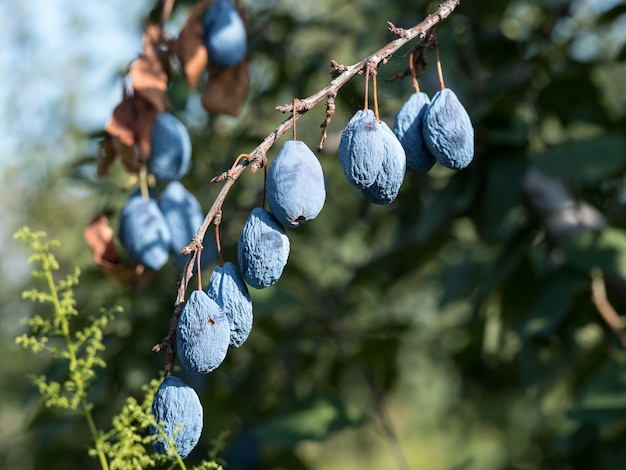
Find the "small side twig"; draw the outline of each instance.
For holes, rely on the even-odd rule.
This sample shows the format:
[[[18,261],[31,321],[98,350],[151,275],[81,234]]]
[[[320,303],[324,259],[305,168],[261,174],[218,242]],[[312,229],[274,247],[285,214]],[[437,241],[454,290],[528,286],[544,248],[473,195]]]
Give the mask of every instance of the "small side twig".
[[[626,349],[626,331],[624,328],[624,324],[621,318],[609,301],[607,297],[603,271],[597,267],[591,270],[591,294],[592,300],[598,312],[606,324],[616,336],[623,348]]]
[[[324,120],[320,126],[322,129],[322,134],[319,143],[317,147],[317,153],[321,152],[324,144],[327,138],[327,128],[335,114],[335,95],[330,95],[327,97],[326,108],[326,115]]]

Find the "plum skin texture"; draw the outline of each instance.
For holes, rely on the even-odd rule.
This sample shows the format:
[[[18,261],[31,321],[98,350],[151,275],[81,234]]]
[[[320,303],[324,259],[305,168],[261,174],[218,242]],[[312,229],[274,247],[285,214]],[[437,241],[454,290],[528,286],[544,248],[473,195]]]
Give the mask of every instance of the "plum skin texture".
[[[287,262],[290,248],[289,240],[285,230],[272,213],[256,206],[251,212],[242,230],[238,244],[238,259],[243,278],[253,288],[260,289],[271,286],[278,281]]]
[[[383,131],[383,144],[385,151],[382,166],[380,171],[372,185],[362,190],[363,193],[370,202],[378,204],[389,204],[395,200],[404,179],[406,171],[406,162],[407,158],[404,150],[400,142],[385,122],[381,121],[380,124]]]
[[[423,130],[424,118],[427,107],[430,102],[428,95],[422,92],[418,92],[412,94],[395,116],[393,130],[405,151],[407,159],[407,169],[412,171],[425,172],[429,171],[433,166],[436,160],[426,145],[422,134]]]
[[[148,200],[144,200],[140,192],[136,191],[129,198],[122,209],[119,218],[119,224],[118,233],[121,244],[135,262],[155,271],[160,269],[168,262],[171,243],[171,234],[155,199],[151,196]]]
[[[240,63],[245,57],[247,50],[247,35],[244,23],[239,13],[232,3],[228,0],[215,0],[202,16],[202,23],[205,30],[204,42],[207,49],[210,61],[219,66],[227,68],[232,67]]]
[[[191,160],[191,142],[188,131],[182,123],[174,116],[167,112],[162,112],[157,115],[153,130],[151,142],[151,151],[146,164],[148,171],[154,175],[155,179],[159,182],[167,182],[180,179],[189,171]]]
[[[204,291],[194,290],[186,302],[180,315],[176,330],[177,353],[181,364],[187,372],[194,374],[203,374],[211,372],[217,368],[225,359],[230,339],[230,326],[225,313]]]
[[[301,223],[307,222],[317,217],[323,207],[326,197],[326,185],[322,166],[317,158],[304,142],[291,139],[284,144],[268,168],[266,194],[268,205],[272,213],[285,227],[296,227]]]
[[[207,289],[207,294],[211,298],[220,306],[227,316],[230,326],[230,345],[234,347],[240,347],[246,340],[251,330],[253,321],[253,313],[252,302],[246,285],[240,273],[235,265],[227,261],[223,266],[216,267],[211,276]]]
[[[171,375],[166,377],[160,385],[155,394],[152,405],[152,413],[157,423],[163,423],[163,431],[173,443],[181,458],[185,458],[197,444],[201,435],[203,424],[203,409],[199,398],[194,389],[177,377]],[[162,454],[167,454],[170,446],[166,439],[161,438],[153,441],[153,446],[156,452]],[[149,431],[151,435],[158,434],[158,429],[150,424]]]
[[[373,184],[381,168],[384,159],[383,130],[376,118],[373,111],[368,109],[357,111],[343,130],[338,150],[338,154],[347,180],[353,186],[363,190]]]
[[[471,163],[474,153],[474,130],[469,115],[452,90],[447,87],[436,93],[428,107],[424,118],[423,137],[430,151],[441,165],[456,170],[465,168]]]

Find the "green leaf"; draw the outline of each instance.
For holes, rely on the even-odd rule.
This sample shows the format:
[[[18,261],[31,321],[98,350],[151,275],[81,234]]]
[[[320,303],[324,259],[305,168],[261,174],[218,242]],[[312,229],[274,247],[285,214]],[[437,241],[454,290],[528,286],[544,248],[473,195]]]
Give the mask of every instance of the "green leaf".
[[[562,269],[553,273],[544,281],[543,286],[531,310],[515,328],[522,340],[526,340],[538,334],[552,332],[567,314],[576,296],[589,283],[588,278],[578,273],[566,269]]]
[[[626,353],[620,353],[610,358],[587,382],[576,398],[568,414],[571,418],[588,423],[603,424],[609,423],[620,414],[626,412],[626,368]]]
[[[569,265],[588,272],[593,268],[599,268],[608,273],[615,274],[626,279],[626,234],[623,230],[612,228],[608,228],[599,233],[595,232],[584,232],[563,247],[566,257],[566,261]]]
[[[581,184],[593,184],[601,182],[609,176],[615,173],[626,164],[626,144],[621,137],[614,135],[607,135],[598,138],[587,140],[571,140],[534,156],[533,162],[539,170],[549,176],[566,178]]]
[[[305,403],[299,408],[279,415],[256,428],[256,435],[278,447],[291,448],[303,440],[323,440],[333,432],[349,425],[358,423],[362,418],[361,413],[355,408],[342,403],[336,399],[318,396]]]

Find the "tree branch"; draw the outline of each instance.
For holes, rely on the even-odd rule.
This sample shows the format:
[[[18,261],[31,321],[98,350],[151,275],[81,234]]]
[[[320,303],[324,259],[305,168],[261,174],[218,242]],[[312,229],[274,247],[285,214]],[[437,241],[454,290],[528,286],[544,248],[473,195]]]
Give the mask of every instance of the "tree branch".
[[[437,11],[428,16],[419,24],[409,29],[401,29],[388,22],[388,27],[398,38],[354,65],[345,66],[331,60],[332,74],[335,78],[325,87],[307,98],[296,100],[292,103],[275,108],[284,113],[290,112],[293,114],[287,118],[250,153],[245,160],[239,161],[227,172],[217,177],[213,181],[226,180],[200,227],[188,246],[180,252],[190,255],[178,285],[174,314],[170,327],[170,331],[161,344],[154,346],[152,351],[159,351],[167,347],[167,361],[164,370],[166,376],[171,370],[175,354],[174,345],[175,331],[189,281],[193,275],[193,262],[196,252],[202,250],[202,242],[209,226],[222,208],[223,202],[234,183],[249,164],[253,173],[267,163],[266,154],[279,137],[291,128],[296,120],[323,100],[336,96],[338,91],[356,75],[362,73],[368,66],[370,70],[376,70],[381,63],[385,63],[397,50],[415,38],[424,39],[431,29],[449,16],[458,6],[461,0],[447,0],[439,6]]]

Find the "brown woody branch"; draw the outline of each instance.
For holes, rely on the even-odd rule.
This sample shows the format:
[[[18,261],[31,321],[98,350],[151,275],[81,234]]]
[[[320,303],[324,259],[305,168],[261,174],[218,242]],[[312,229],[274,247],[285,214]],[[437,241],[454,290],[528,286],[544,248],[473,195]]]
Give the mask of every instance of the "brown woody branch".
[[[167,362],[164,370],[165,376],[171,371],[175,354],[174,346],[176,329],[181,308],[185,301],[185,294],[189,282],[193,274],[193,262],[196,252],[202,249],[202,242],[206,232],[216,215],[221,211],[223,203],[232,186],[249,164],[254,172],[267,163],[266,154],[279,137],[291,128],[297,119],[329,96],[336,96],[338,91],[355,76],[364,72],[367,67],[374,72],[380,64],[385,62],[400,48],[415,38],[424,39],[431,29],[449,16],[458,6],[461,0],[447,0],[439,6],[437,11],[429,15],[419,24],[409,29],[398,28],[388,22],[389,28],[398,38],[354,65],[345,66],[331,60],[333,80],[325,87],[307,98],[297,100],[287,105],[275,108],[284,113],[292,113],[250,153],[246,159],[240,161],[226,173],[215,179],[225,181],[223,186],[200,227],[188,246],[180,251],[190,255],[178,285],[174,313],[170,327],[170,331],[161,344],[154,346],[152,351],[160,351],[167,346]]]
[[[604,276],[602,270],[598,268],[594,268],[591,272],[592,281],[591,282],[591,288],[592,300],[598,312],[601,316],[606,324],[616,336],[622,347],[626,349],[626,332],[623,321],[617,312],[610,303],[607,297]]]

